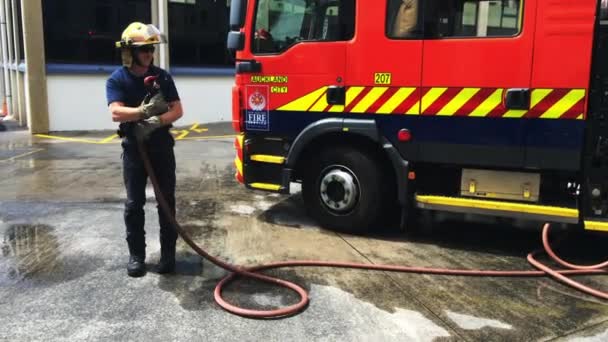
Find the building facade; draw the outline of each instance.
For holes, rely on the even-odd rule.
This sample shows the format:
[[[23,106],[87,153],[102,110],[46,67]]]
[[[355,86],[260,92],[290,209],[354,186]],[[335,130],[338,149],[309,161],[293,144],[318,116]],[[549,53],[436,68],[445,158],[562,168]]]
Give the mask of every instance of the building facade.
[[[131,22],[137,21],[156,24],[168,39],[158,50],[154,63],[170,71],[174,77],[184,108],[184,117],[179,121],[180,125],[230,120],[230,99],[234,73],[233,57],[226,48],[230,0],[0,0],[0,43],[1,55],[0,90],[4,111],[35,133],[55,131],[114,129],[117,125],[111,121],[105,100],[105,80],[120,64],[120,55],[114,44],[120,37],[122,30]]]

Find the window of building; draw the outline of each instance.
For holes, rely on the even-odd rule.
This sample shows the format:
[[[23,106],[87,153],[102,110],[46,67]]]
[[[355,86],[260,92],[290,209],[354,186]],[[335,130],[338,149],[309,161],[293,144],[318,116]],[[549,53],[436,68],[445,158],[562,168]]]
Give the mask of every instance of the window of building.
[[[122,32],[129,23],[136,21],[149,23],[151,19],[151,13],[150,0],[96,0],[92,1],[72,0],[43,1],[45,45],[47,63],[109,64],[121,64],[120,55],[116,50],[114,43],[119,40]]]
[[[386,33],[389,38],[410,38],[475,37],[503,37],[514,36],[521,33],[523,0],[393,0],[389,0],[387,10]]]
[[[192,67],[203,66],[220,67],[233,66],[233,60],[226,46],[226,39],[229,28],[229,22],[230,0],[170,0],[168,5],[169,21],[170,63],[174,66],[185,66]]]
[[[284,51],[296,43],[306,41],[338,41],[351,39],[354,34],[354,0],[258,0],[255,24],[255,31],[253,39],[253,53],[275,53]]]

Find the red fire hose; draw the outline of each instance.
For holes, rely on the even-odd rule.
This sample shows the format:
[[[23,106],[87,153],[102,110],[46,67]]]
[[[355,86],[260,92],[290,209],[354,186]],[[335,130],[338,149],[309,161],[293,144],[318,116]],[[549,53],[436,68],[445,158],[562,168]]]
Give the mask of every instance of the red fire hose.
[[[550,227],[548,223],[544,225],[542,235],[544,250],[552,259],[567,269],[554,270],[536,260],[535,257],[541,250],[528,253],[527,260],[540,271],[461,270],[404,266],[381,265],[320,261],[293,261],[272,263],[249,268],[245,268],[225,262],[210,255],[195,243],[187,232],[183,230],[173,215],[159,188],[157,180],[147,154],[144,144],[140,141],[139,148],[146,169],[152,183],[160,206],[184,241],[201,256],[218,266],[232,272],[218,283],[214,291],[214,297],[217,303],[225,310],[237,315],[253,318],[274,318],[290,316],[303,311],[309,302],[308,294],[303,288],[291,282],[257,273],[261,271],[275,268],[304,266],[342,268],[411,273],[417,273],[462,276],[522,277],[540,277],[549,275],[557,280],[588,294],[606,300],[608,299],[608,293],[603,291],[591,288],[566,277],[566,275],[589,275],[608,274],[608,261],[596,265],[586,266],[574,265],[562,260],[554,253],[549,244],[548,237]],[[222,287],[238,277],[248,277],[287,288],[297,292],[301,299],[297,304],[274,310],[255,310],[238,307],[225,301],[222,296]]]

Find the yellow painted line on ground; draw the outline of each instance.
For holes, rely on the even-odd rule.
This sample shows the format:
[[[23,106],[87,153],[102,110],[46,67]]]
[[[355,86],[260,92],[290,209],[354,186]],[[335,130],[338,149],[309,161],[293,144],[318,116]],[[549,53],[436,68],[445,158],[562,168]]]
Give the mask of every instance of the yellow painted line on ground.
[[[237,136],[235,135],[220,135],[218,136],[210,136],[192,137],[188,137],[180,139],[178,140],[208,140],[226,138],[232,138]]]
[[[192,131],[199,133],[207,132],[209,130],[206,128],[198,128],[199,124],[200,123],[194,123],[190,128],[189,130]]]
[[[43,151],[46,149],[37,149],[35,150],[20,154],[21,155],[14,156],[10,158],[4,159],[0,159],[0,162],[6,162],[15,160],[19,158],[20,158],[37,153],[41,151]]]
[[[99,142],[100,144],[104,144],[108,143],[114,139],[118,137],[118,135],[117,134],[113,134],[113,135],[104,139]]]
[[[68,137],[52,135],[42,134],[35,134],[34,136],[45,139],[80,143],[93,144],[100,144],[117,143],[121,141],[115,141],[118,137],[117,133],[107,137],[100,140],[96,140],[84,138],[72,137]],[[171,130],[171,134],[172,133],[176,135],[175,140],[204,140],[226,138],[235,137],[237,134],[227,135],[207,136],[187,137],[192,131],[185,129],[183,130]],[[195,127],[195,130],[199,131],[203,130],[208,132],[208,129],[198,128]]]
[[[172,130],[171,133],[177,134],[177,138],[176,136],[175,140],[180,140],[184,139],[188,134],[189,136],[190,131],[186,130]]]
[[[40,134],[35,134],[36,137],[40,137],[41,138],[57,140],[73,142],[78,142],[92,144],[100,144],[100,142],[95,140],[86,139],[80,138],[65,137],[59,136]]]

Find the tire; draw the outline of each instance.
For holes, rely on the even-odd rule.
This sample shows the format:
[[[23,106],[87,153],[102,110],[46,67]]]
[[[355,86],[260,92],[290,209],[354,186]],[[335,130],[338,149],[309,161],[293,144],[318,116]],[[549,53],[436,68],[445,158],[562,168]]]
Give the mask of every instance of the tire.
[[[387,202],[391,197],[390,185],[393,180],[387,178],[381,163],[372,153],[345,146],[337,146],[320,151],[318,158],[309,159],[303,178],[302,194],[309,214],[323,227],[342,232],[355,233],[364,233],[374,228],[381,218]],[[351,178],[355,187],[349,187]],[[327,191],[323,191],[323,182]],[[357,191],[347,191],[353,188]],[[336,200],[342,198],[342,203]]]

